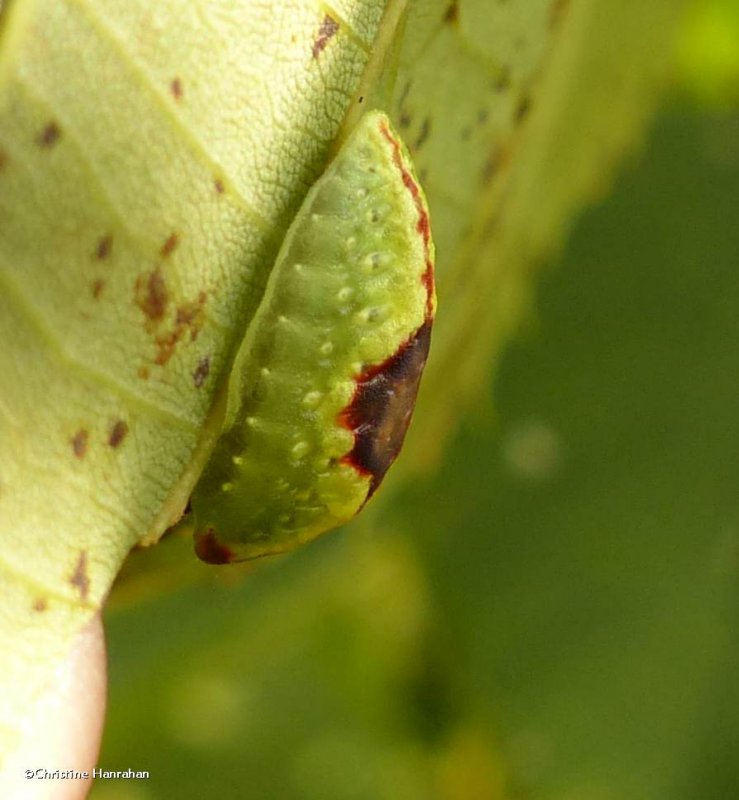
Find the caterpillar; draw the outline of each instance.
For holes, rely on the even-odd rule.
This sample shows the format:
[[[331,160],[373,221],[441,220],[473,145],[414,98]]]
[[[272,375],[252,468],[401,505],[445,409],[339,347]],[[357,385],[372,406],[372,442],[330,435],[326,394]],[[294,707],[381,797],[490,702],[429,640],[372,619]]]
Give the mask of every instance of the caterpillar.
[[[220,564],[288,551],[351,519],[373,495],[403,445],[428,352],[436,306],[433,245],[427,204],[404,146],[384,113],[374,110],[364,115],[310,191],[288,229],[267,283],[264,296],[238,350],[229,380],[224,427],[191,498],[195,524],[195,551],[203,561]]]

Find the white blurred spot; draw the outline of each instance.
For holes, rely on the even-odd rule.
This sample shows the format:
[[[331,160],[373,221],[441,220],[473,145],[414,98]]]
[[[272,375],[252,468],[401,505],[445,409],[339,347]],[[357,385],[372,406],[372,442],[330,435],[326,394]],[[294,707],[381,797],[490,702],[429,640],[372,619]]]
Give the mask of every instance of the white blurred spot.
[[[310,450],[310,443],[304,440],[301,440],[294,445],[291,450],[291,454],[294,459],[299,460],[303,458]]]
[[[235,681],[224,675],[204,674],[189,674],[172,685],[164,717],[170,734],[176,741],[195,749],[219,749],[229,745],[240,733],[243,720],[248,717],[249,696],[245,690],[245,682]]]
[[[561,467],[563,459],[563,445],[561,437],[553,427],[543,421],[535,420],[526,420],[514,424],[503,437],[501,444],[502,455],[507,466],[514,475],[523,479],[533,481],[542,481],[551,479]]]
[[[309,408],[316,408],[320,404],[322,397],[322,393],[314,390],[309,392],[305,394],[302,401],[305,406]]]

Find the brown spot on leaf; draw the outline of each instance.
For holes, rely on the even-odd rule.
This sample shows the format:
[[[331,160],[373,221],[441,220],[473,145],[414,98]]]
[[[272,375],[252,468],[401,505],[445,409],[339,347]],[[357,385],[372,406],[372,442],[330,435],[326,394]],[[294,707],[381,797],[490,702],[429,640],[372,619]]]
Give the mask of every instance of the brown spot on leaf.
[[[192,376],[194,384],[196,388],[201,388],[209,374],[210,370],[210,356],[203,356],[200,360]]]
[[[96,279],[92,285],[92,295],[94,299],[98,299],[100,296],[105,286],[105,281],[102,279]]]
[[[430,317],[395,354],[381,364],[370,367],[358,378],[353,398],[339,418],[342,425],[354,434],[354,447],[341,461],[370,477],[369,499],[379,486],[386,472],[399,453],[412,416],[422,373],[429,352],[432,322]]]
[[[114,424],[109,434],[108,443],[110,447],[117,448],[126,436],[128,432],[128,424],[123,420],[117,420]]]
[[[100,238],[97,244],[95,256],[98,260],[103,260],[107,259],[111,252],[113,241],[113,236],[109,234]]]
[[[520,100],[516,108],[514,116],[514,120],[517,125],[522,124],[528,115],[531,109],[531,100],[528,95],[524,95]]]
[[[88,435],[88,431],[85,429],[79,429],[70,440],[75,458],[83,459],[87,451]]]
[[[169,296],[164,277],[162,271],[158,268],[148,274],[142,275],[137,278],[135,290],[136,303],[150,321],[160,320],[165,314],[169,300]]]
[[[195,551],[198,557],[204,562],[217,565],[231,563],[234,559],[234,554],[229,548],[218,540],[215,532],[212,528],[208,528],[204,531],[195,533]]]
[[[215,189],[218,194],[223,194],[225,190],[224,184],[220,178],[216,178],[214,181],[214,185]]]
[[[549,22],[550,28],[554,28],[558,26],[562,19],[570,4],[570,0],[552,0],[549,11]]]
[[[87,551],[81,551],[73,572],[69,579],[69,583],[78,590],[80,597],[83,601],[87,599],[90,585],[90,581],[87,572]]]
[[[459,8],[458,3],[454,0],[449,6],[446,11],[444,17],[444,21],[449,24],[454,24],[458,22],[459,18]]]
[[[483,166],[481,177],[482,183],[489,183],[498,170],[498,160],[495,153],[487,158]]]
[[[61,130],[56,122],[52,121],[46,125],[37,138],[37,143],[42,147],[47,147],[49,148],[56,144],[61,135]]]
[[[318,35],[313,44],[312,55],[316,60],[327,45],[331,38],[335,36],[339,29],[339,25],[337,21],[327,13],[323,19],[319,28]]]
[[[206,298],[205,292],[201,292],[197,300],[181,304],[177,309],[176,320],[176,325],[190,328],[192,341],[196,339],[200,329],[202,326],[203,308]]]
[[[431,130],[431,120],[427,116],[423,121],[418,135],[413,145],[414,149],[418,150],[427,140]]]
[[[169,256],[175,250],[179,243],[179,237],[174,231],[168,238],[162,246],[160,250],[160,255],[165,258]]]
[[[503,92],[510,88],[511,82],[511,70],[508,65],[504,65],[501,69],[499,74],[494,81],[493,88],[496,92]]]
[[[189,333],[191,342],[196,340],[204,322],[204,316],[203,307],[206,301],[206,292],[200,292],[197,300],[180,304],[176,312],[174,328],[158,335],[155,340],[158,350],[155,361],[158,365],[164,365],[170,360],[178,343]]]
[[[48,607],[48,602],[46,598],[40,597],[35,600],[32,607],[34,611],[40,613],[46,611]]]
[[[504,148],[496,148],[487,158],[483,166],[481,173],[481,181],[488,184],[501,169],[509,158],[509,151]]]
[[[170,87],[171,92],[175,100],[180,100],[183,95],[183,88],[181,80],[179,77],[175,77],[171,82]]]
[[[157,365],[164,366],[171,358],[174,353],[175,348],[179,340],[176,331],[170,331],[156,337],[157,353],[154,360]]]
[[[148,380],[150,376],[149,368],[145,366],[141,366],[137,371],[138,377],[143,380]]]

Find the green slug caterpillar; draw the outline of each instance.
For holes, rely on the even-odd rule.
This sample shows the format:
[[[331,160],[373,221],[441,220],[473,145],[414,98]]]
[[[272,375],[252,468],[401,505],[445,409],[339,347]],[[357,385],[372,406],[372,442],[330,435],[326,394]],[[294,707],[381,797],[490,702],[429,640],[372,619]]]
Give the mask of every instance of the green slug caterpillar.
[[[375,110],[365,115],[309,193],[286,234],[261,302],[237,354],[230,378],[224,428],[192,497],[197,555],[206,562],[221,564],[287,551],[351,519],[374,493],[402,446],[428,352],[435,309],[434,253],[427,205],[403,145],[384,114]]]

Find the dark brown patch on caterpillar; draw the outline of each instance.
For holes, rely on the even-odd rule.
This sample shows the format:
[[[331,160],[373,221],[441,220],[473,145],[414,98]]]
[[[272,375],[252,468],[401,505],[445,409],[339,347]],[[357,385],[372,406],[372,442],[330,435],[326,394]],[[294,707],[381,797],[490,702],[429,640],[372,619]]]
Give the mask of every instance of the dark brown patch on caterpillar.
[[[318,35],[313,44],[312,53],[313,58],[316,60],[327,45],[331,38],[335,36],[339,29],[339,23],[328,14],[326,14],[319,28]]]
[[[380,364],[370,366],[357,378],[354,394],[351,401],[339,416],[339,422],[354,434],[353,448],[340,460],[371,479],[366,501],[372,496],[401,449],[414,408],[421,377],[429,352],[435,305],[434,271],[431,250],[430,220],[420,189],[404,161],[400,144],[386,125],[381,123],[381,132],[392,148],[393,160],[405,187],[409,191],[418,212],[416,229],[423,243],[426,267],[421,279],[426,289],[427,297],[425,321],[393,355]]]
[[[40,597],[35,600],[32,607],[34,611],[40,613],[46,611],[48,607],[48,603],[46,598]]]
[[[75,433],[71,440],[72,449],[75,457],[78,459],[83,459],[87,451],[88,433],[87,429],[81,429]]]
[[[39,146],[49,148],[56,144],[61,135],[61,130],[57,123],[52,121],[46,125],[37,138],[37,142]]]
[[[80,597],[83,601],[87,599],[90,585],[90,581],[87,572],[87,551],[81,551],[73,572],[68,582],[79,591]]]
[[[128,432],[128,424],[123,420],[117,420],[112,427],[108,440],[109,447],[117,448],[126,436]]]
[[[206,563],[217,565],[231,563],[234,559],[234,554],[232,550],[218,540],[215,532],[211,527],[201,532],[196,532],[195,537],[195,551],[197,556]]]
[[[170,88],[173,98],[178,101],[182,98],[183,94],[183,88],[181,80],[179,77],[176,77],[171,81]]]
[[[223,194],[225,190],[224,184],[220,178],[214,178],[214,185],[215,189],[218,194]]]
[[[381,364],[369,368],[358,378],[353,398],[340,417],[340,423],[354,434],[353,449],[342,458],[342,462],[356,469],[359,473],[371,477],[367,500],[372,496],[401,449],[413,412],[421,377],[429,352],[432,323],[430,317],[396,353]]]
[[[105,285],[105,281],[102,279],[96,279],[92,285],[92,295],[94,299],[99,299]]]
[[[201,388],[209,374],[210,368],[210,356],[205,356],[200,359],[196,368],[192,375],[194,384],[196,388]]]
[[[458,3],[454,0],[447,9],[444,16],[444,22],[451,24],[456,24],[459,20],[459,8]]]

